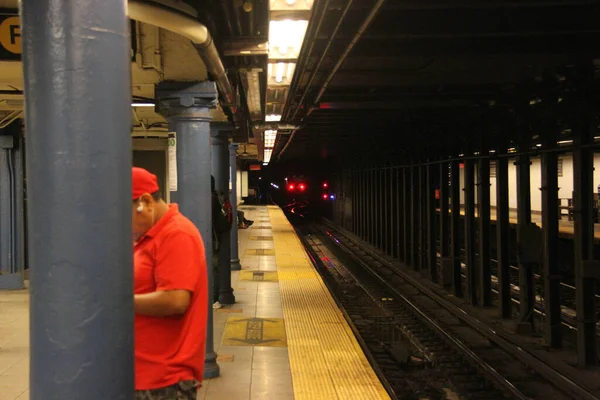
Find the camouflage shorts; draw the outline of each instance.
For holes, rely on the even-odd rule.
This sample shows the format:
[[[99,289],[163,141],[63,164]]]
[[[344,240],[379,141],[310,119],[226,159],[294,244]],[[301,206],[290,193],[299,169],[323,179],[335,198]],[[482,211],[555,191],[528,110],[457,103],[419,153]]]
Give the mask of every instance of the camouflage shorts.
[[[136,391],[135,396],[135,400],[196,400],[198,383],[195,381],[182,381],[177,384],[168,387],[157,389]]]

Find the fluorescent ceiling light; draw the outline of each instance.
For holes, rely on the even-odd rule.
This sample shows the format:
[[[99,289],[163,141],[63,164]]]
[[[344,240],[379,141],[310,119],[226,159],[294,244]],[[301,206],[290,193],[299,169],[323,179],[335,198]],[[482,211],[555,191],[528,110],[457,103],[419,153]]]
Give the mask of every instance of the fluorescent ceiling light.
[[[280,115],[270,114],[272,115],[266,115],[266,119],[265,117],[266,122],[277,122],[281,121],[282,116]]]
[[[264,149],[264,152],[263,161],[266,165],[270,161],[273,149]]]
[[[155,107],[155,104],[153,103],[132,103],[131,106],[134,107]]]
[[[274,21],[270,21],[269,38],[269,59],[297,59],[299,55],[308,24],[308,20],[290,20]]]
[[[268,86],[275,86],[279,85],[283,86],[287,86],[291,85],[291,81],[293,77],[296,66],[296,63],[288,63],[281,62],[277,63],[268,63]]]
[[[558,144],[569,144],[573,143],[573,140],[561,140],[563,141],[558,141]]]
[[[264,145],[265,149],[269,148],[273,148],[276,140],[277,132],[276,130],[266,130],[264,134]]]
[[[311,10],[312,6],[313,6],[314,0],[270,0],[270,11],[279,11],[283,10],[287,11],[291,10],[300,11],[307,10]]]

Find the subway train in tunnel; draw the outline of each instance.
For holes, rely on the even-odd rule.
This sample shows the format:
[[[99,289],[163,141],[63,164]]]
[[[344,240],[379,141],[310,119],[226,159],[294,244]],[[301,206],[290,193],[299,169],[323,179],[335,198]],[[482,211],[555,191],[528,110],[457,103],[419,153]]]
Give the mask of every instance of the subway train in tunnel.
[[[298,174],[294,174],[277,179],[270,183],[269,191],[272,202],[282,207],[285,212],[289,214],[308,216],[319,216],[330,217],[332,212],[333,204],[337,198],[334,185],[331,184],[329,180],[321,176]]]

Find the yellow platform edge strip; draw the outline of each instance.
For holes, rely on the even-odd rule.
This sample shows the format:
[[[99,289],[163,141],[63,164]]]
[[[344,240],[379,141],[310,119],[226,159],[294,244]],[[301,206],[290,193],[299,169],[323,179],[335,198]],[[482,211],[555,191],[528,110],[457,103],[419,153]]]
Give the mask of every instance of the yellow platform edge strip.
[[[268,207],[271,221],[281,296],[295,400],[311,399],[389,399],[388,394],[370,365],[352,331],[324,283],[307,256],[301,243],[292,227],[281,210],[275,207]]]

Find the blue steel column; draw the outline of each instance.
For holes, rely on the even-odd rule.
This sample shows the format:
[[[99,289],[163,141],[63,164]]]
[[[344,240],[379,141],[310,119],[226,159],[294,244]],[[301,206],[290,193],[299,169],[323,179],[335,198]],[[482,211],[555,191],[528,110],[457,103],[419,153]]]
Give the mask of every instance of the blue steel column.
[[[435,198],[434,164],[430,164],[426,166],[426,187],[425,185],[426,205],[427,239],[426,241],[427,245],[427,263],[430,275],[430,279],[434,282],[438,282],[437,254],[436,253],[436,238],[435,219],[436,215]]]
[[[479,230],[478,245],[479,253],[478,257],[479,269],[477,275],[479,286],[479,301],[481,306],[487,307],[492,305],[491,272],[490,239],[491,226],[490,213],[490,163],[488,158],[479,159],[477,172],[478,188],[477,194],[478,200],[477,208],[478,212],[478,226]]]
[[[131,227],[131,100],[129,23],[125,0],[22,0],[21,5],[27,137],[29,263],[31,268],[30,329],[30,396],[31,400],[96,399],[132,399],[134,390],[133,337],[133,281]]]
[[[0,290],[5,289],[13,290],[24,288],[24,264],[23,231],[23,169],[22,156],[23,148],[20,131],[22,126],[18,120],[5,128],[0,136],[0,166],[0,193]]]
[[[465,217],[464,216],[465,229],[464,240],[466,260],[466,267],[467,287],[470,303],[476,306],[477,302],[476,267],[475,262],[476,258],[475,247],[475,210],[474,161],[470,160],[465,160],[464,169]]]
[[[220,370],[216,360],[217,355],[214,351],[213,334],[212,284],[213,280],[212,263],[212,224],[210,178],[211,162],[210,139],[210,108],[216,107],[217,92],[214,83],[208,82],[201,83],[171,83],[159,85],[156,89],[156,95],[159,100],[160,112],[167,117],[170,130],[176,132],[177,146],[177,178],[178,184],[176,198],[182,213],[194,223],[199,230],[204,242],[206,258],[208,287],[208,303],[205,366],[204,378],[213,378],[219,376]]]
[[[419,209],[418,204],[420,200],[419,196],[418,167],[413,163],[410,170],[411,192],[411,253],[410,262],[414,270],[419,270],[419,237],[420,233],[419,216]]]
[[[230,176],[231,185],[232,187],[230,195],[230,201],[232,205],[232,209],[234,221],[233,224],[230,237],[231,243],[230,255],[231,270],[241,270],[241,266],[239,257],[238,242],[237,206],[237,150],[239,146],[236,142],[229,145],[229,154]]]
[[[403,256],[402,260],[405,265],[410,265],[411,259],[411,237],[410,233],[412,216],[411,213],[412,198],[411,193],[411,176],[409,167],[402,167],[402,190],[403,222]]]
[[[510,232],[509,209],[509,179],[508,158],[504,156],[497,159],[496,164],[496,188],[497,204],[496,208],[497,214],[496,228],[497,242],[497,267],[498,289],[498,302],[501,318],[510,318],[512,314],[512,303],[510,281]]]
[[[451,238],[450,242],[451,248],[450,252],[452,260],[453,269],[453,294],[458,297],[463,297],[462,273],[461,262],[461,216],[460,211],[461,207],[460,202],[460,165],[458,161],[452,161],[450,166],[451,170],[450,174],[451,218],[450,224],[451,234]]]
[[[232,128],[230,123],[224,122],[213,122],[211,125],[211,140],[212,164],[211,168],[215,181],[215,188],[218,193],[223,193],[227,198],[229,189],[229,161],[228,136]],[[230,233],[224,233],[219,239],[218,265],[219,293],[218,299],[221,304],[230,305],[235,303],[235,299],[231,285],[231,237]],[[234,214],[234,221],[237,221],[237,216]]]
[[[531,199],[530,168],[531,162],[528,155],[520,155],[517,159],[517,222],[518,226],[517,235],[517,247],[519,266],[519,299],[520,303],[519,307],[520,313],[520,329],[528,329],[528,323],[533,330],[534,319],[535,296],[534,287],[534,266],[527,254],[526,249],[531,245],[531,236],[527,234],[527,229],[532,226],[531,213]],[[520,146],[519,151],[527,150],[527,146]]]
[[[574,211],[575,284],[576,288],[577,336],[578,366],[583,367],[598,365],[598,357],[596,295],[597,264],[594,260],[594,227],[592,215],[593,209],[593,184],[594,152],[591,146],[594,142],[595,120],[590,110],[585,110],[582,123],[575,135],[575,144],[577,148],[573,151]]]

